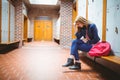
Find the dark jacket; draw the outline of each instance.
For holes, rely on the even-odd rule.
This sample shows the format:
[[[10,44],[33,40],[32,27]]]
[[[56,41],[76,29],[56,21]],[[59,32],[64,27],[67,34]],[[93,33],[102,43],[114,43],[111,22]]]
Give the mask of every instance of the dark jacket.
[[[94,24],[89,24],[88,27],[88,35],[90,39],[90,41],[89,39],[87,43],[90,44],[96,44],[100,39],[98,35],[98,31],[96,25]],[[81,27],[81,31],[76,33],[75,36],[76,34],[77,39],[79,39],[83,36],[85,39],[86,31],[86,27],[83,27],[82,29]]]

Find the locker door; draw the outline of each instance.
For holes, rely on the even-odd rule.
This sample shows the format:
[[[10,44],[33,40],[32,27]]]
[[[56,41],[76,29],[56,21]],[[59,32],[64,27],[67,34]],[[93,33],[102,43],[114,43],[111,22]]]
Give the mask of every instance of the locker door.
[[[9,23],[9,2],[6,0],[2,0],[2,16],[1,21],[2,19],[1,24],[1,32],[2,30],[1,35],[1,43],[8,43],[9,39],[9,33],[8,29]]]
[[[1,6],[2,2],[1,0],[0,1],[0,44],[1,42],[1,12],[2,14],[1,10],[2,6],[1,8],[2,4]]]
[[[10,42],[14,42],[15,38],[14,40],[15,36],[15,8],[11,3],[10,5]]]
[[[106,39],[109,43],[110,42],[112,49],[115,55],[120,56],[120,8],[119,4],[120,6],[120,1],[118,0],[109,0],[107,3],[107,26]]]
[[[89,3],[88,8],[88,20],[89,20],[94,23],[96,24],[98,31],[98,33],[101,39],[102,39],[102,18],[103,8],[102,10],[103,6],[103,0],[88,0]],[[97,7],[96,8],[96,6],[97,6]]]

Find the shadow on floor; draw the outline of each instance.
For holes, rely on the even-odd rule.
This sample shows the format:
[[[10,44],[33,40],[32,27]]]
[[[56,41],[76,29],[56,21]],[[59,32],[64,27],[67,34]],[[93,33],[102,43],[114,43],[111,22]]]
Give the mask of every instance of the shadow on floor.
[[[117,74],[118,74],[112,71],[113,71],[101,65],[92,61],[91,59],[87,58],[86,56],[80,56],[80,58],[83,62],[86,63],[88,66],[92,67],[94,69],[94,71],[101,74],[101,76],[105,78],[105,80],[120,80],[120,75]],[[86,72],[90,70],[84,70],[82,72]],[[90,71],[91,71],[91,70]]]

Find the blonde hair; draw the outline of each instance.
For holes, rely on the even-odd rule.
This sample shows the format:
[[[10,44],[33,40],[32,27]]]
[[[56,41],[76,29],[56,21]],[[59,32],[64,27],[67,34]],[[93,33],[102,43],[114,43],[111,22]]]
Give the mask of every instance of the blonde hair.
[[[75,23],[75,24],[79,22],[87,26],[87,25],[91,23],[91,22],[84,18],[85,17],[80,16],[76,18]]]
[[[81,23],[86,27],[88,27],[89,23],[90,24],[92,23],[88,20],[81,16],[80,16],[78,17],[77,17],[74,23],[75,24],[79,22]],[[81,30],[81,28],[79,27],[77,27],[77,32],[80,32]]]

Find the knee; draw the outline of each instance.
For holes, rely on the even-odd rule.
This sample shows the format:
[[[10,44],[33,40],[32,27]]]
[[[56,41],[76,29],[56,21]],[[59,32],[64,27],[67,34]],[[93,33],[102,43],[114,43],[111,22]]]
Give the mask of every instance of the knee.
[[[85,43],[81,40],[76,39],[72,41],[72,45],[76,44],[80,44]]]
[[[75,40],[72,41],[72,44],[75,44],[79,42],[75,39]]]
[[[72,52],[69,54],[75,56],[77,54],[74,52]]]

